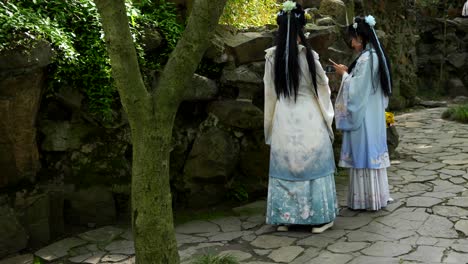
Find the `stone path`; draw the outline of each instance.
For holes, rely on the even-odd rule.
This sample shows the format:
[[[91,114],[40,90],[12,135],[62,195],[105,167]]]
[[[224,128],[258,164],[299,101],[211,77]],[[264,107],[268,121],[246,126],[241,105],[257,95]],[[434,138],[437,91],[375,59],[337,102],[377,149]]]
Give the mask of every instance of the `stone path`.
[[[397,125],[401,140],[398,149],[402,159],[393,161],[394,165],[388,170],[392,196],[396,200],[384,210],[377,212],[361,212],[351,211],[345,208],[346,184],[337,184],[342,209],[333,229],[319,235],[311,234],[308,229],[301,228],[283,233],[276,232],[274,227],[264,224],[263,212],[264,202],[258,202],[240,211],[240,217],[230,217],[209,221],[193,221],[177,227],[177,237],[182,263],[189,264],[194,256],[207,253],[216,254],[230,254],[238,258],[241,263],[250,264],[289,263],[295,264],[308,263],[360,263],[468,263],[468,126],[439,119],[444,108],[438,108],[404,114],[397,117]],[[115,227],[103,227],[53,244],[36,252],[37,256],[55,263],[134,263],[134,252],[131,233],[127,230]],[[28,263],[21,260],[5,261],[0,263]],[[19,256],[30,260],[32,255]]]

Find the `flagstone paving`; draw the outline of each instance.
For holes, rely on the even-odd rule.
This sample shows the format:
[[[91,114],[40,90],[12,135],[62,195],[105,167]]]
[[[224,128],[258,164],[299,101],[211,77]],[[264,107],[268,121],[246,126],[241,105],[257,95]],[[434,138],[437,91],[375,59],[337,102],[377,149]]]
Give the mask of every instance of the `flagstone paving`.
[[[341,210],[333,228],[322,234],[311,234],[308,227],[299,227],[287,232],[276,232],[274,227],[264,224],[264,200],[237,210],[241,216],[205,221],[195,221],[178,226],[176,230],[180,256],[182,264],[189,264],[197,255],[210,254],[232,255],[245,264],[290,263],[294,264],[317,263],[323,264],[360,263],[468,263],[468,125],[442,120],[440,117],[445,108],[436,108],[407,113],[396,117],[398,132],[400,136],[400,144],[398,148],[400,159],[392,161],[393,165],[388,171],[391,194],[396,201],[380,212],[351,211],[345,208],[346,183],[338,183],[337,187]],[[36,252],[35,255],[56,263],[109,263],[126,264],[135,263],[131,232],[117,227],[104,227],[99,229],[57,242]],[[31,263],[32,255],[25,255],[11,261],[3,260],[0,264]]]

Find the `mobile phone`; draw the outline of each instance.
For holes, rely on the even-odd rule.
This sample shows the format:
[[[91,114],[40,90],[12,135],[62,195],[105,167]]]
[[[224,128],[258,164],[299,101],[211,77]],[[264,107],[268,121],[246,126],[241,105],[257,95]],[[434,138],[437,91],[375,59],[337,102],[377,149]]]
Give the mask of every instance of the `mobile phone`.
[[[332,73],[336,72],[336,69],[332,66],[334,65],[326,65],[325,68],[325,72],[328,73]]]

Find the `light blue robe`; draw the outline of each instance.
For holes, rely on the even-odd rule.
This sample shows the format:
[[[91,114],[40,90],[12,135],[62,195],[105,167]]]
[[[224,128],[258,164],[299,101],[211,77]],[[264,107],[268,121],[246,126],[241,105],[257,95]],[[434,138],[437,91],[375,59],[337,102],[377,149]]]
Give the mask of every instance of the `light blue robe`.
[[[351,73],[343,75],[343,80],[335,105],[335,113],[336,127],[343,132],[343,140],[339,165],[341,167],[361,169],[380,169],[389,167],[390,164],[386,140],[386,132],[385,109],[388,105],[388,99],[383,92],[380,82],[378,57],[375,50],[369,44],[359,58],[355,67]]]

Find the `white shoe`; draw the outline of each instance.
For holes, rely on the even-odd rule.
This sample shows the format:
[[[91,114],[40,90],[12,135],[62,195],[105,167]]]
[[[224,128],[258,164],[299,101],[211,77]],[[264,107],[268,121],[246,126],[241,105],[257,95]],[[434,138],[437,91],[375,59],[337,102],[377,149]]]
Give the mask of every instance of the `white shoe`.
[[[288,226],[278,226],[277,229],[278,232],[287,232],[289,230]]]
[[[389,196],[388,203],[393,203],[394,201],[394,199],[390,197]]]
[[[330,228],[334,225],[334,224],[333,220],[332,222],[326,224],[320,227],[313,227],[312,229],[312,233],[317,234],[323,233],[325,231]]]

